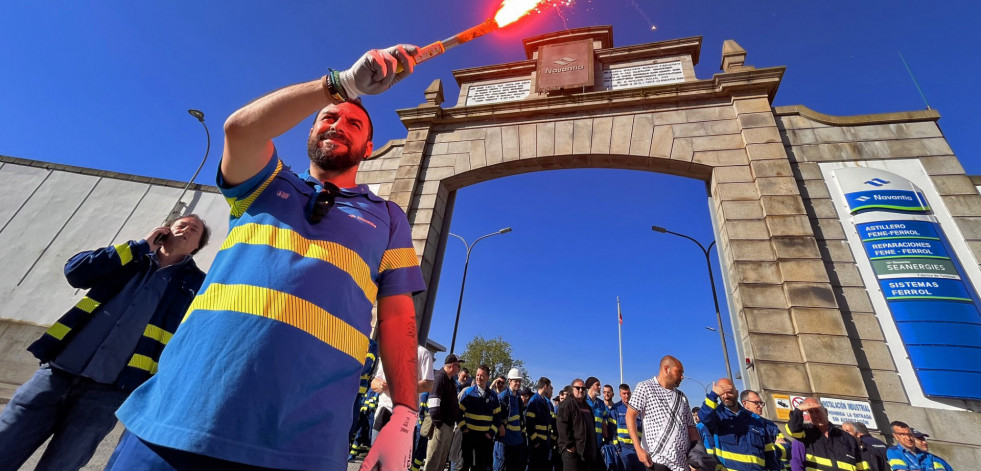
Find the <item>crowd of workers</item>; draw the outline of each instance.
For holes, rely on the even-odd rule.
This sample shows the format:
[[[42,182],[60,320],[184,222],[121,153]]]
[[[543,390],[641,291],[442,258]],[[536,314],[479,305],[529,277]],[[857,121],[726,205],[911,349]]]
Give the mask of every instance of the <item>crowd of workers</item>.
[[[926,435],[900,421],[890,423],[897,445],[890,447],[869,434],[866,424],[859,422],[830,423],[826,409],[817,399],[809,398],[792,411],[788,422],[782,427],[762,417],[765,403],[758,392],[751,390],[738,391],[728,378],[720,378],[697,407],[690,408],[686,397],[678,388],[685,372],[680,361],[670,355],[661,360],[658,375],[637,385],[633,391],[628,384],[602,385],[598,378],[576,379],[555,394],[551,380],[542,376],[532,387],[524,386],[522,374],[516,367],[492,380],[490,367],[480,364],[472,373],[456,355],[449,354],[435,376],[432,389],[421,394],[410,471],[464,470],[499,471],[727,471],[785,470],[794,471],[871,470],[952,470],[945,460],[929,452]],[[386,394],[378,376],[368,384],[366,372],[362,397],[357,401],[349,462],[370,449],[372,430],[380,428],[389,415],[378,399]]]

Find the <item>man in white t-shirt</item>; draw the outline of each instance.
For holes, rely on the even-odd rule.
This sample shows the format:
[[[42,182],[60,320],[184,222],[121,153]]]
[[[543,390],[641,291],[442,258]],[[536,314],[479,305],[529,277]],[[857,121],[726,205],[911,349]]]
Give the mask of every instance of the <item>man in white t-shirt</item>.
[[[384,369],[379,359],[377,373],[371,383],[371,390],[380,393],[372,433],[372,441],[391,416],[393,404],[385,377]],[[428,349],[420,345],[417,349],[418,369],[417,395],[432,391],[434,376],[434,355]]]
[[[661,359],[658,375],[637,385],[628,403],[626,424],[630,438],[635,443],[641,443],[636,428],[636,419],[639,415],[643,422],[643,442],[645,446],[636,448],[637,456],[640,462],[654,471],[685,471],[689,470],[687,454],[692,443],[699,440],[687,398],[678,388],[683,378],[684,368],[680,361],[672,356],[666,356]]]

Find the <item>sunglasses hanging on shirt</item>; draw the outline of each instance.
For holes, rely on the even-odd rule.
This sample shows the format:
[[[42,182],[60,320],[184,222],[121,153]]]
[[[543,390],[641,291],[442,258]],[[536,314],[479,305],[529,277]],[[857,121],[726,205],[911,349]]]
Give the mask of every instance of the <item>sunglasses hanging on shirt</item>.
[[[316,196],[309,211],[309,219],[312,224],[318,224],[325,218],[335,203],[336,197],[341,191],[337,186],[329,182],[322,182],[323,188]]]

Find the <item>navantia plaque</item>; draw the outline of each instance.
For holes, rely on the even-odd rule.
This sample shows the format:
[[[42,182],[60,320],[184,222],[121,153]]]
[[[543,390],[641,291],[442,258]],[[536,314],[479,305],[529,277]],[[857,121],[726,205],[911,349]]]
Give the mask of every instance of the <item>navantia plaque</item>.
[[[541,92],[562,89],[579,88],[594,85],[594,62],[592,41],[588,39],[564,43],[544,45],[539,48],[537,68],[537,90]]]

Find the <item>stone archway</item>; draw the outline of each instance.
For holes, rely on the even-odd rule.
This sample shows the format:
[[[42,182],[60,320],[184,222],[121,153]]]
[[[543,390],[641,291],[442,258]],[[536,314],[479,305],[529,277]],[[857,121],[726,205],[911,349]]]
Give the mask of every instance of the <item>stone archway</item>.
[[[645,170],[704,180],[714,204],[721,251],[741,347],[757,366],[746,378],[750,386],[767,390],[830,394],[867,399],[868,395],[843,328],[840,335],[811,337],[786,328],[798,317],[840,323],[841,315],[770,103],[785,71],[782,67],[759,69],[743,65],[744,52],[734,42],[726,42],[722,72],[709,80],[695,80],[693,67],[699,59],[700,37],[622,48],[612,48],[610,27],[595,27],[542,36],[525,40],[528,61],[454,72],[462,87],[458,106],[443,109],[442,84],[437,80],[426,91],[426,102],[415,108],[398,111],[409,132],[405,140],[385,149],[361,167],[362,182],[378,184],[379,193],[408,209],[414,243],[432,294],[435,290],[455,189],[499,177],[540,170],[570,168],[611,168]],[[575,92],[560,91],[534,95],[539,47],[585,39],[591,40],[596,78],[607,69],[645,64],[679,63],[683,79],[671,84],[605,90],[600,81]],[[506,84],[522,80],[531,81],[529,95],[522,99],[475,105],[467,104],[473,87]],[[430,293],[419,297],[420,335],[427,335],[433,300]],[[833,357],[814,358],[811,342],[820,342]]]

